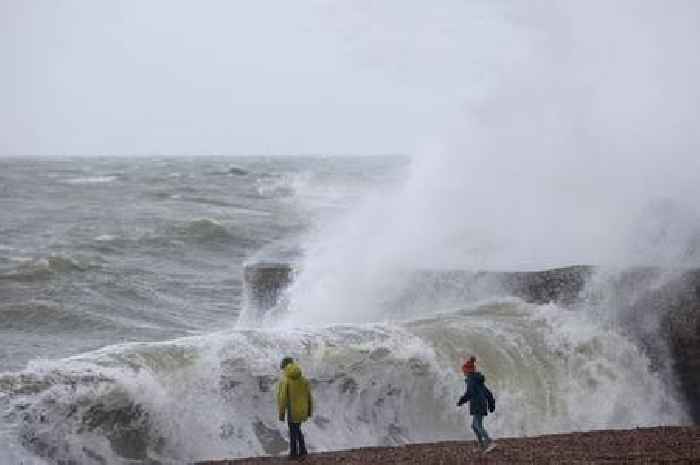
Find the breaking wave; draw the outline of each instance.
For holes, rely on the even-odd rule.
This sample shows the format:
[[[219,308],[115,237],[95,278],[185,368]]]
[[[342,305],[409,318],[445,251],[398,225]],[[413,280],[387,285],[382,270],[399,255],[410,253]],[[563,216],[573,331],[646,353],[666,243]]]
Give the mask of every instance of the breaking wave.
[[[198,219],[190,222],[176,229],[178,235],[184,238],[198,241],[219,240],[227,240],[232,238],[232,236],[226,228],[220,223],[214,220],[206,219]]]
[[[55,302],[37,300],[20,303],[0,304],[0,325],[3,329],[21,331],[32,334],[38,327],[45,331],[74,331],[82,329],[96,330],[100,329],[115,330],[119,325],[103,316],[96,314],[92,314],[72,308],[67,308],[60,304]]]
[[[95,237],[88,246],[101,252],[112,253],[119,253],[133,248],[142,249],[150,253],[155,253],[164,248],[168,249],[185,245],[214,246],[226,245],[239,246],[254,243],[253,234],[245,229],[234,225],[226,225],[214,219],[202,218],[156,229],[152,231],[146,231],[128,236],[122,236],[111,234],[105,234]]]
[[[462,439],[466,436],[466,411],[454,407],[464,385],[458,369],[465,354],[477,353],[483,370],[497,397],[497,412],[488,419],[490,431],[497,436],[526,435],[563,431],[681,423],[689,422],[684,409],[661,375],[649,370],[649,361],[634,344],[613,331],[602,329],[582,312],[573,312],[551,305],[531,305],[516,299],[487,301],[453,311],[401,323],[384,323],[289,329],[240,329],[167,342],[120,345],[54,362],[32,362],[24,371],[0,376],[0,399],[14,428],[4,433],[7,446],[25,449],[54,463],[96,464],[141,463],[171,463],[225,456],[235,457],[282,453],[286,448],[286,427],[276,420],[274,390],[280,356],[291,355],[299,360],[314,387],[318,410],[306,429],[312,451],[372,445],[390,445],[422,441]]]
[[[22,257],[16,257],[11,260],[19,264],[13,269],[0,274],[0,280],[31,281],[38,279],[47,279],[56,274],[72,272],[82,272],[94,267],[95,265],[84,260],[66,256],[56,255],[40,258]]]
[[[108,175],[104,176],[96,176],[73,178],[69,179],[64,182],[71,184],[79,185],[84,184],[96,184],[109,183],[117,180],[120,176],[112,175]]]

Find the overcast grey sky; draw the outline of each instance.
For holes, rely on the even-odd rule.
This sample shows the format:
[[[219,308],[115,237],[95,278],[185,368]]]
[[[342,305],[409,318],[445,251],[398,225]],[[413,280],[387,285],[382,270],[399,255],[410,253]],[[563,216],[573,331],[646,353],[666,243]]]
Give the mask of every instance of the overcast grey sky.
[[[452,106],[477,82],[479,71],[471,67],[469,36],[486,13],[480,4],[454,1],[435,7],[423,2],[238,1],[0,0],[0,50],[4,71],[0,77],[0,122],[4,128],[0,148],[2,154],[185,153],[370,153],[411,151],[417,132],[423,132],[430,113],[443,112],[439,107]]]
[[[684,114],[664,120],[671,126],[688,125],[698,102],[696,89],[684,101],[679,89],[696,88],[698,8],[695,1],[501,1],[449,0],[438,2],[402,0],[305,1],[41,0],[0,0],[0,94],[1,154],[371,153],[411,153],[446,127],[455,128],[482,101],[479,118],[502,117],[490,107],[512,109],[514,101],[527,110],[533,88],[562,105],[570,101],[578,114],[591,94],[598,99],[620,93],[623,104],[597,116],[604,118],[646,118],[649,100],[667,106],[665,90],[674,88],[672,107]],[[640,99],[645,101],[644,112],[635,111]],[[631,76],[641,77],[641,83],[628,81]],[[642,95],[636,91],[650,82]]]

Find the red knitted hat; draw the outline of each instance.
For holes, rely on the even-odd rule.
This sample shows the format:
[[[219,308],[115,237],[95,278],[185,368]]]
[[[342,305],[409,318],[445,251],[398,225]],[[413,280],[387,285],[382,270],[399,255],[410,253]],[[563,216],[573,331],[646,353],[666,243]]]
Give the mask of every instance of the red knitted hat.
[[[475,372],[476,367],[475,369],[476,358],[472,355],[464,364],[462,368],[463,372],[466,374]]]

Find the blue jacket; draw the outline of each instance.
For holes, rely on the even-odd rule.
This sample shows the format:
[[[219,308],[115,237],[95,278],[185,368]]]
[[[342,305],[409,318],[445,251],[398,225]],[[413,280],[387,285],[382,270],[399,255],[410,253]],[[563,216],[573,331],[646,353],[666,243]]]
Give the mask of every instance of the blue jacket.
[[[465,379],[466,387],[466,392],[458,401],[457,406],[460,406],[467,402],[470,402],[470,415],[480,415],[485,416],[490,412],[495,411],[495,400],[490,390],[485,385],[485,377],[479,372],[469,374]]]

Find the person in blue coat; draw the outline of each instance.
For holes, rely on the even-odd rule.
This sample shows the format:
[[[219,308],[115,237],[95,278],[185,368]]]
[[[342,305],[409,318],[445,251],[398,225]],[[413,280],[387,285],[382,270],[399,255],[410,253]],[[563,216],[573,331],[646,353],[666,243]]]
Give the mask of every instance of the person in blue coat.
[[[483,418],[495,410],[495,400],[490,390],[485,386],[485,376],[476,370],[476,358],[472,355],[467,362],[463,365],[462,369],[465,376],[466,390],[457,403],[458,408],[468,402],[470,403],[469,413],[473,416],[472,428],[477,438],[481,451],[488,452],[494,449],[495,444],[488,434],[483,425]]]

